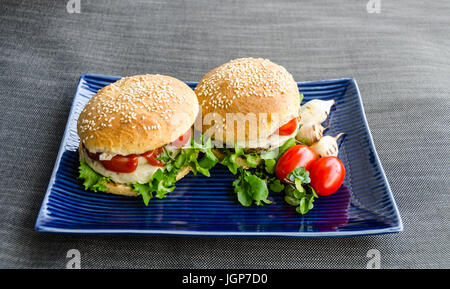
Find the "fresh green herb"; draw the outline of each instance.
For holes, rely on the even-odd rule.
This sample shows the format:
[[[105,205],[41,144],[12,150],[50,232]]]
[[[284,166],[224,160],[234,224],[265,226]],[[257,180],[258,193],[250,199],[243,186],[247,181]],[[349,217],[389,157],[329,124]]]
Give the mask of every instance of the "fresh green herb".
[[[233,182],[234,190],[237,195],[239,202],[244,206],[250,206],[254,201],[256,205],[263,205],[263,203],[269,204],[271,202],[268,198],[269,191],[268,190],[266,181],[256,175],[251,173],[250,171],[239,168],[239,175],[237,179]]]
[[[269,174],[274,174],[275,171],[276,161],[275,159],[265,159],[264,162],[265,167],[265,171]]]
[[[160,156],[155,159],[161,160],[164,164],[168,163],[173,160],[172,152],[168,151],[165,147],[163,147],[163,151],[160,155]]]
[[[189,166],[194,174],[201,173],[206,176],[210,176],[209,170],[215,166],[218,161],[217,157],[212,152],[212,144],[210,138],[203,144],[199,144],[192,140],[191,144],[191,148],[182,149],[175,155],[164,147],[162,154],[157,158],[165,164],[164,168],[159,168],[152,176],[149,182],[145,184],[134,183],[130,185],[133,191],[139,193],[142,197],[146,206],[149,202],[153,197],[153,193],[158,198],[164,198],[168,193],[172,192],[175,188],[176,179],[179,173],[184,167]],[[79,169],[79,178],[82,179],[86,190],[89,189],[95,191],[107,191],[105,183],[111,179],[109,179],[98,174],[88,166],[85,162],[81,162]],[[204,142],[202,137],[201,142]]]
[[[247,154],[249,155],[245,155],[247,164],[251,168],[256,168],[258,165],[259,156],[255,154]]]
[[[173,161],[173,166],[178,169],[182,168],[186,161],[186,154],[182,153],[179,153],[175,158],[174,163]],[[173,168],[166,168],[166,170],[170,171]]]
[[[288,176],[288,178],[292,183],[285,185],[285,201],[292,206],[296,206],[296,211],[301,214],[305,214],[314,207],[313,205],[314,199],[318,197],[312,186],[309,185],[310,181],[309,173],[304,167],[300,167],[293,170]]]
[[[150,180],[147,184],[140,184],[136,183],[132,184],[133,191],[139,193],[142,197],[145,205],[148,205],[149,201],[153,196],[153,192],[157,198],[161,199],[165,197],[167,193],[171,192],[175,189],[173,177],[171,173],[165,174],[163,169],[158,169],[152,176]]]
[[[193,141],[192,142],[192,150],[194,150],[196,156],[200,152],[204,154],[202,158],[198,162],[198,158],[194,158],[191,154],[189,165],[195,167],[197,171],[208,177],[210,176],[209,170],[215,166],[218,162],[218,158],[214,154],[212,151],[213,146],[210,138],[202,146]],[[202,141],[203,143],[203,136]]]
[[[313,203],[315,198],[318,196],[311,193],[302,198],[299,203],[297,208],[296,209],[297,212],[301,214],[305,214],[314,207]],[[308,186],[311,188],[313,187]]]
[[[300,200],[294,197],[293,197],[286,195],[284,199],[285,199],[286,202],[290,205],[295,206],[299,206],[300,202]]]
[[[234,174],[236,174],[238,170],[238,167],[236,162],[238,157],[244,155],[243,149],[235,147],[235,151],[229,150],[223,150],[223,151],[226,155],[222,160],[220,163],[225,166],[227,166],[230,172]]]
[[[270,159],[276,159],[278,156],[278,154],[276,150],[273,150],[266,152],[262,154],[261,155],[261,159],[265,159],[263,160]]]
[[[157,170],[153,175],[150,181],[146,184],[132,184],[134,191],[142,195],[145,204],[148,205],[149,200],[152,198],[154,193],[157,198],[164,198],[166,194],[172,192],[175,188],[176,179],[179,173],[184,167],[189,166],[194,174],[200,173],[206,176],[210,176],[209,170],[215,166],[218,161],[217,157],[211,152],[212,144],[210,138],[203,144],[199,144],[192,140],[191,144],[191,148],[181,149],[177,155],[175,156],[170,152],[165,149],[159,158],[165,163],[164,168]],[[203,153],[203,156],[199,159],[199,153]],[[204,142],[202,138],[200,142]]]
[[[294,169],[292,172],[288,174],[288,179],[293,182],[297,181],[297,180],[301,181],[301,184],[306,184],[310,183],[311,179],[310,181],[309,173],[304,167],[301,167]]]
[[[295,181],[295,185],[294,196],[299,199],[304,197],[306,193],[306,190],[303,188],[302,183],[299,179],[296,179]]]
[[[254,202],[258,205],[271,202],[267,200],[268,194],[268,186],[274,192],[281,192],[286,187],[279,180],[273,177],[277,160],[286,150],[296,144],[295,139],[293,138],[287,141],[279,150],[277,149],[266,152],[260,155],[256,154],[245,154],[242,148],[236,147],[232,150],[222,150],[222,152],[225,156],[220,163],[228,167],[229,171],[234,174],[239,172],[239,176],[233,183],[234,189],[240,203],[245,206],[250,206]],[[246,163],[251,170],[246,170],[238,167],[237,160],[240,157],[245,159]]]
[[[233,180],[234,192],[237,194],[238,200],[243,206],[250,206],[252,203],[252,199],[251,194],[249,191],[248,185],[246,183],[243,175],[240,175],[234,182]]]
[[[272,178],[270,179],[269,180],[269,187],[271,191],[276,192],[276,193],[281,192],[285,189],[285,185],[281,183],[282,182],[278,179],[276,178]]]

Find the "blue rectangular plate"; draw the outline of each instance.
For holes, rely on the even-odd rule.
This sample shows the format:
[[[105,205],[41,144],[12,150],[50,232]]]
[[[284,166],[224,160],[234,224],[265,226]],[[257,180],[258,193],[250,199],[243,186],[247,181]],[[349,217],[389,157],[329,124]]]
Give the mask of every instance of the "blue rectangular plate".
[[[243,207],[237,201],[232,188],[233,175],[225,168],[219,165],[212,170],[210,179],[200,175],[195,176],[191,173],[177,183],[177,188],[164,199],[152,199],[148,207],[144,205],[141,198],[119,196],[103,193],[95,193],[84,190],[81,181],[77,179],[79,162],[77,149],[79,144],[79,138],[76,131],[76,122],[81,111],[90,98],[101,88],[119,79],[119,77],[85,74],[80,78],[54,169],[35,226],[36,230],[44,232],[75,233],[117,233],[212,236],[274,236],[307,237],[349,236],[399,232],[403,228],[400,216],[387,180],[375,150],[363,109],[357,85],[354,79],[341,79],[298,83],[300,92],[304,94],[304,102],[315,98],[327,100],[334,99],[336,103],[331,112],[330,127],[326,134],[333,135],[344,131],[346,135],[341,142],[339,156],[345,166],[347,174],[343,186],[332,196],[322,197],[315,201],[315,207],[307,214],[302,216],[295,212],[295,208],[285,203],[281,194],[271,193],[272,204],[261,207]],[[186,82],[192,88],[196,87],[196,82]]]

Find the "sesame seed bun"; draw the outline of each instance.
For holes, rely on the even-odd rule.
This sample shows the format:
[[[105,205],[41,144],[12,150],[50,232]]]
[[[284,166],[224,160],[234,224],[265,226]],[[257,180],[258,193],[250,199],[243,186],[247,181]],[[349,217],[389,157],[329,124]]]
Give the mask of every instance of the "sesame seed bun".
[[[195,90],[202,110],[203,124],[202,130],[205,134],[223,142],[244,142],[254,139],[266,138],[272,134],[282,125],[299,115],[300,99],[298,87],[292,76],[285,68],[266,59],[243,58],[233,60],[213,69],[202,78]],[[237,133],[237,126],[231,121],[227,122],[227,113],[241,113],[245,115],[249,113],[255,113],[257,121],[257,129],[250,132],[248,120],[245,124],[245,133]],[[212,122],[205,117],[209,114],[216,114],[214,120],[218,116],[222,119],[223,125]],[[221,129],[222,125],[223,133],[217,133],[217,129]],[[233,140],[227,139],[234,135]],[[213,137],[211,131],[216,131]]]
[[[139,75],[121,79],[101,89],[89,101],[80,114],[77,125],[78,134],[85,147],[92,153],[107,153],[123,155],[140,154],[161,147],[174,141],[190,129],[194,122],[199,110],[198,100],[192,89],[184,83],[172,77],[161,75]]]

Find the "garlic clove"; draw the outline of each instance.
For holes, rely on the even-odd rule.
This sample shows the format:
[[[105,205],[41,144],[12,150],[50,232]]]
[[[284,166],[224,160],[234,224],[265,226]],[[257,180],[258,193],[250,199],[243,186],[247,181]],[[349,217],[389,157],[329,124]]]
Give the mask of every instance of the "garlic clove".
[[[311,148],[319,157],[330,156],[337,156],[339,151],[337,141],[344,133],[341,133],[334,137],[332,136],[326,136],[322,137],[319,141],[312,145]]]
[[[317,99],[313,99],[302,106],[300,112],[301,117],[300,122],[302,124],[313,122],[317,122],[321,123],[325,121],[330,113],[331,107],[335,104],[334,100],[325,101]]]
[[[296,136],[296,139],[301,142],[309,146],[318,141],[322,138],[325,129],[320,123],[316,122],[318,123],[308,123],[301,125]]]

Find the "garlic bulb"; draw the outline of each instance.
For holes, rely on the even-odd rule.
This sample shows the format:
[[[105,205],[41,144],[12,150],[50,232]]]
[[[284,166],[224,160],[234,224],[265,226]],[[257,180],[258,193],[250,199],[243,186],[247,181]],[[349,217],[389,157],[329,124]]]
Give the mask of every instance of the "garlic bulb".
[[[323,133],[325,129],[320,123],[316,122],[315,123],[311,122],[312,123],[308,123],[301,125],[296,136],[296,139],[301,142],[309,146],[318,141],[322,138],[323,134]]]
[[[312,145],[311,148],[319,157],[330,156],[337,156],[338,154],[338,147],[337,140],[344,134],[342,133],[341,133],[334,137],[330,136],[326,136],[322,137],[319,141]]]
[[[301,106],[300,116],[301,114],[300,124],[312,123],[316,123],[316,122],[320,123],[324,122],[327,118],[330,112],[331,107],[335,104],[334,100],[325,101],[317,99],[314,99]]]

